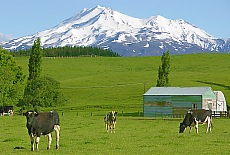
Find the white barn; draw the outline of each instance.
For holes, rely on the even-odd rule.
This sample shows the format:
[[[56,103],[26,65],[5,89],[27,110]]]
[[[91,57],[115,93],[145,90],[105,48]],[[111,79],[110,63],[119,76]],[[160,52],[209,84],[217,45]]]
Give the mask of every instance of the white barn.
[[[213,104],[212,109],[212,111],[216,113],[216,114],[225,113],[227,112],[227,105],[226,100],[224,94],[220,91],[214,91],[214,93],[216,96],[216,100]]]

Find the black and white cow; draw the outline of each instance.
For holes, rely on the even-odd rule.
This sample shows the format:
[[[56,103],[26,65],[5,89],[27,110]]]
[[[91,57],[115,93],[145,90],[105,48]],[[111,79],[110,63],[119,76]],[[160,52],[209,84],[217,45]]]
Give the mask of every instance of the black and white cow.
[[[110,127],[110,131],[112,134],[112,130],[115,134],[115,128],[116,120],[116,116],[117,112],[113,111],[109,112],[104,118],[104,119],[106,130],[107,133]]]
[[[39,113],[32,111],[28,111],[22,115],[26,116],[27,122],[26,126],[27,126],[29,136],[30,134],[31,142],[31,151],[34,151],[34,139],[36,143],[36,148],[38,151],[38,147],[41,134],[42,135],[47,135],[48,137],[48,145],[47,149],[50,149],[52,138],[51,132],[55,131],[56,135],[56,149],[59,149],[59,139],[60,125],[59,116],[57,112],[56,111],[44,112],[39,112]]]
[[[198,133],[198,124],[203,124],[207,123],[207,126],[206,133],[208,133],[208,131],[211,131],[212,119],[212,111],[210,110],[198,109],[200,110],[192,110],[188,111],[182,123],[180,123],[180,126],[179,133],[183,133],[187,126],[188,127],[189,125],[190,129],[190,133],[192,129],[192,127],[196,126],[195,127],[196,129],[196,133]]]
[[[5,116],[5,115],[9,116],[13,116],[14,110],[13,111],[13,106],[0,106],[0,116]]]

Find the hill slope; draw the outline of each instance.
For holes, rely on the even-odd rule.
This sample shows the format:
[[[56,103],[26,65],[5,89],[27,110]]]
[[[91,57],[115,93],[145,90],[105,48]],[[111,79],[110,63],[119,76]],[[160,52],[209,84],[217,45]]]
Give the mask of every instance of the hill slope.
[[[42,69],[42,73],[52,77],[60,82],[62,90],[69,100],[67,107],[62,107],[65,108],[70,107],[79,111],[84,110],[85,107],[95,111],[116,109],[128,111],[142,111],[142,95],[151,87],[156,85],[158,68],[160,63],[160,57],[131,57],[127,58],[119,57],[115,57],[111,58],[107,57],[99,57],[93,58],[89,57],[85,58],[63,58],[57,59],[47,58],[43,58]],[[229,77],[230,73],[229,69],[230,65],[230,54],[192,54],[190,55],[179,55],[171,57],[171,71],[169,75],[171,86],[209,86],[213,88],[213,90],[220,90],[224,93],[228,103],[230,103],[230,94]],[[28,57],[16,57],[17,63],[22,66],[26,74],[28,69]]]

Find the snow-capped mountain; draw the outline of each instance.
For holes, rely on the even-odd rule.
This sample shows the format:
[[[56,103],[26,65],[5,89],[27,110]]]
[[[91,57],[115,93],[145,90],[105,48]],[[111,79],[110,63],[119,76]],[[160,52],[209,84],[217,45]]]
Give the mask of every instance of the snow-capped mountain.
[[[58,25],[50,29],[46,30],[27,36],[5,42],[0,45],[3,47],[12,50],[22,49],[31,47],[35,38],[40,37],[43,48],[49,47],[66,46],[96,46],[107,49],[111,49],[113,51],[118,53],[123,56],[154,55],[160,55],[168,50],[169,50],[171,54],[182,53],[192,53],[206,51],[213,51],[226,52],[230,51],[230,39],[221,39],[215,38],[197,27],[181,19],[175,20],[167,19],[159,15],[144,19],[140,19],[131,17],[104,7],[99,6],[89,9],[85,9],[78,14],[64,21]]]

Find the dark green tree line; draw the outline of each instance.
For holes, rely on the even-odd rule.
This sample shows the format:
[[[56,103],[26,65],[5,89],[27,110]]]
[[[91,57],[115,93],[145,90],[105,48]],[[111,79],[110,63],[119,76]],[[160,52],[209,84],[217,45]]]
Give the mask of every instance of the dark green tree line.
[[[115,53],[108,49],[105,50],[97,47],[89,47],[75,46],[73,47],[67,46],[63,47],[58,47],[44,48],[43,51],[43,56],[46,57],[73,57],[90,56],[94,56],[111,57],[119,57],[119,54]],[[11,54],[14,56],[29,56],[29,53],[30,55],[32,49],[27,49],[25,50],[11,51]]]

